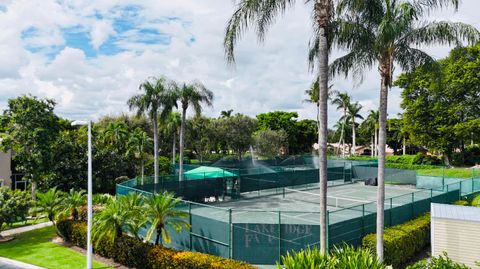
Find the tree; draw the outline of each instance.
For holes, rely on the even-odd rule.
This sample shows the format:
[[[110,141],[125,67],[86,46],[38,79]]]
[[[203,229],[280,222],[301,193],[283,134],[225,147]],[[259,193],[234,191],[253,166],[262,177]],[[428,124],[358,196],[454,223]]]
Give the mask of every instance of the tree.
[[[293,154],[299,152],[300,145],[299,147],[297,139],[299,132],[297,122],[298,114],[299,113],[295,112],[273,111],[275,112],[262,113],[257,115],[258,125],[259,130],[283,130],[287,133],[288,137],[289,152]]]
[[[204,156],[210,152],[211,141],[210,140],[212,133],[212,121],[211,119],[201,115],[196,115],[189,120],[189,124],[187,124],[188,128],[188,135],[187,137],[190,144],[193,149],[199,158],[201,164],[202,162],[203,164]]]
[[[341,120],[343,120],[343,124],[340,126],[342,127],[341,132],[339,143],[339,146],[341,143],[342,151],[342,157],[345,157],[345,143],[344,132],[345,132],[344,128],[346,124],[348,118],[347,111],[348,113],[348,108],[350,105],[350,96],[346,93],[336,92],[335,96],[331,102],[332,104],[337,106],[337,110],[339,110],[343,111],[343,114]]]
[[[179,233],[184,228],[188,228],[190,224],[184,219],[188,216],[188,212],[181,211],[177,209],[178,205],[182,202],[180,199],[174,197],[172,193],[165,192],[161,194],[155,194],[146,198],[144,206],[144,213],[151,225],[146,235],[146,240],[150,241],[154,234],[156,234],[155,245],[159,245],[161,237],[162,242],[169,243],[171,241],[169,232],[166,228],[169,226]]]
[[[232,116],[233,109],[228,109],[230,110],[222,111],[221,112],[220,117],[223,118],[227,118],[231,116]]]
[[[1,146],[2,150],[11,149],[15,151],[14,160],[17,164],[16,169],[25,174],[25,179],[31,180],[32,196],[34,198],[37,185],[46,176],[50,173],[50,166],[53,162],[52,157],[52,146],[56,139],[60,130],[59,119],[54,113],[55,101],[48,99],[38,99],[35,97],[25,95],[17,98],[8,100],[8,107],[4,114],[3,122],[5,133],[2,133]]]
[[[320,191],[321,195],[320,200],[320,249],[322,253],[326,253],[326,248],[327,244],[326,239],[326,209],[327,167],[327,110],[328,88],[328,63],[329,51],[332,40],[331,32],[329,28],[333,11],[333,5],[332,0],[317,0],[315,1],[306,1],[305,4],[312,4],[314,30],[315,34],[309,56],[312,70],[317,60],[319,88],[318,106],[319,112],[319,125],[318,138]],[[252,24],[256,25],[257,36],[260,41],[264,40],[267,29],[274,22],[276,17],[284,12],[289,7],[294,7],[295,0],[279,0],[275,1],[257,0],[241,0],[227,25],[225,34],[224,45],[226,57],[229,63],[235,63],[234,50],[237,41],[245,30]]]
[[[28,210],[31,204],[31,200],[28,196],[27,192],[17,191],[13,191],[6,187],[0,187],[0,241],[2,238],[1,231],[3,230],[4,224],[8,225],[20,219],[24,220],[26,218]]]
[[[223,121],[222,126],[225,130],[225,137],[229,148],[233,150],[237,155],[238,159],[241,160],[243,155],[252,145],[252,135],[257,128],[257,121],[245,115],[243,115],[238,113],[230,118],[220,119]]]
[[[335,60],[330,66],[330,70],[333,75],[341,73],[347,75],[353,71],[357,76],[361,76],[366,69],[370,69],[377,63],[381,80],[380,86],[379,129],[378,191],[377,208],[377,254],[380,260],[383,261],[384,192],[387,104],[388,89],[392,87],[394,66],[396,63],[404,70],[410,70],[422,64],[435,62],[430,56],[416,47],[423,45],[440,44],[461,44],[462,39],[475,43],[479,38],[479,32],[473,27],[465,24],[440,21],[428,23],[420,21],[428,12],[437,8],[449,6],[458,7],[458,0],[391,1],[387,0],[372,0],[368,1],[346,0],[339,0],[337,13],[339,17],[332,23],[335,41],[339,48],[348,50],[347,54]]]
[[[272,130],[266,129],[268,130],[261,130],[257,131],[254,135],[255,144],[258,152],[261,156],[272,158],[278,155],[282,147],[286,146],[288,142],[288,138],[287,134],[283,129],[277,130]]]
[[[58,213],[60,213],[63,201],[63,193],[59,191],[55,188],[52,188],[45,192],[40,192],[37,194],[37,198],[35,202],[35,207],[31,210],[35,213],[46,213],[49,220],[55,225],[55,221]]]
[[[366,119],[362,124],[364,127],[365,132],[370,136],[371,140],[371,151],[372,157],[377,155],[377,151],[378,151],[377,147],[377,143],[378,129],[379,125],[378,123],[379,115],[379,111],[377,110],[369,110],[369,113]]]
[[[387,122],[387,142],[386,142],[389,147],[394,150],[394,155],[397,155],[401,147],[404,146],[405,136],[403,130],[403,120],[401,119],[388,119]]]
[[[117,238],[121,237],[123,234],[122,226],[123,228],[130,216],[130,212],[126,211],[123,206],[118,199],[114,199],[107,203],[103,209],[98,213],[94,215],[92,231],[92,239],[97,246],[100,241],[106,240],[110,240],[111,242],[115,242]]]
[[[320,114],[319,107],[319,84],[318,80],[315,80],[311,85],[310,89],[306,90],[305,93],[306,95],[307,93],[308,99],[303,100],[309,103],[312,103],[316,105],[317,114],[316,118],[317,126],[318,129],[319,125],[319,112]]]
[[[173,113],[170,113],[166,120],[165,125],[166,129],[169,133],[173,134],[172,151],[172,164],[175,165],[176,158],[175,153],[176,155],[176,145],[177,137],[181,123],[181,118],[180,113],[176,112],[171,112]]]
[[[62,201],[62,205],[60,205],[67,214],[74,220],[78,220],[79,218],[79,212],[81,212],[82,207],[87,203],[86,194],[84,190],[74,191],[76,190],[72,189],[67,193],[65,195]]]
[[[140,166],[141,182],[142,186],[144,183],[144,179],[145,161],[147,158],[147,151],[151,148],[151,144],[152,140],[145,131],[137,127],[130,135],[127,144],[127,149],[126,156],[132,156],[140,162]]]
[[[154,184],[158,183],[159,170],[158,159],[158,131],[157,122],[159,113],[162,118],[165,118],[171,111],[176,102],[171,90],[171,83],[164,77],[160,77],[145,81],[138,87],[144,92],[130,98],[127,103],[131,109],[136,109],[138,115],[147,113],[152,123],[154,140]]]
[[[182,112],[180,132],[180,143],[179,170],[179,180],[182,181],[183,179],[183,164],[184,152],[185,130],[186,116],[187,110],[190,105],[194,110],[197,115],[200,115],[202,110],[202,103],[212,107],[213,96],[213,92],[209,90],[200,82],[197,81],[190,84],[184,84],[180,87],[177,86],[175,93],[176,98],[180,103]]]
[[[105,140],[106,144],[113,146],[115,150],[120,151],[122,150],[127,141],[128,135],[128,130],[127,125],[123,122],[109,122],[106,128],[104,129],[102,138]]]
[[[464,152],[465,142],[475,140],[475,134],[480,133],[480,121],[478,117],[480,110],[478,106],[480,102],[479,89],[480,74],[476,71],[480,68],[480,45],[466,48],[457,48],[451,51],[448,57],[438,62],[440,68],[434,69],[428,66],[422,66],[403,74],[395,81],[395,85],[403,88],[402,95],[403,99],[401,106],[405,111],[403,115],[403,126],[410,139],[413,143],[426,146],[430,150],[443,154],[446,164],[450,165],[453,152],[457,150]]]
[[[357,102],[350,104],[347,109],[347,116],[349,121],[351,121],[352,129],[352,149],[351,153],[352,155],[356,155],[356,124],[355,119],[363,119],[363,116],[359,114],[360,110],[362,109],[362,105],[361,105]]]

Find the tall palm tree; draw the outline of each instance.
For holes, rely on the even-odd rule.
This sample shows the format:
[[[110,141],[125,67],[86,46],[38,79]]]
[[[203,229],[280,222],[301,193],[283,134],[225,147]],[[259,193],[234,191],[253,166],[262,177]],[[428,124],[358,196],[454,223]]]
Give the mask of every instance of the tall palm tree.
[[[150,149],[151,151],[151,144],[152,140],[145,131],[140,128],[136,128],[130,135],[127,144],[127,148],[126,155],[129,156],[133,155],[134,157],[140,161],[141,184],[144,185],[144,168],[145,160],[147,157],[146,151]]]
[[[363,119],[363,116],[359,114],[360,110],[362,109],[362,105],[357,102],[350,104],[347,109],[348,117],[352,124],[352,147],[351,154],[354,155],[356,154],[356,124],[355,119]]]
[[[311,84],[310,89],[306,90],[305,93],[308,97],[309,98],[304,100],[304,101],[310,103],[312,103],[316,105],[316,109],[317,113],[316,114],[316,118],[317,128],[319,128],[319,84],[318,79]]]
[[[169,231],[165,228],[168,226],[172,227],[175,231],[179,232],[184,228],[190,227],[189,223],[184,219],[188,217],[188,212],[181,211],[177,208],[182,201],[174,196],[172,193],[165,192],[161,194],[155,194],[145,199],[143,211],[148,220],[151,225],[146,235],[146,240],[150,241],[155,233],[156,234],[155,245],[159,245],[162,237],[162,242],[169,243],[171,242]]]
[[[110,122],[106,127],[104,130],[104,138],[105,142],[109,144],[118,148],[123,147],[128,136],[128,129],[127,125],[123,122]]]
[[[79,218],[79,213],[84,205],[87,203],[86,195],[85,190],[82,190],[76,191],[72,188],[68,193],[66,193],[62,202],[62,206],[65,212],[68,213],[73,220],[78,220]]]
[[[139,88],[143,93],[131,97],[127,102],[130,108],[136,110],[138,115],[146,113],[150,118],[153,127],[154,145],[154,184],[158,183],[159,170],[158,155],[158,149],[159,145],[158,138],[158,127],[157,123],[159,114],[164,117],[170,112],[175,104],[172,97],[171,90],[171,83],[164,76],[159,78],[153,78],[142,83]]]
[[[228,118],[232,116],[233,109],[228,109],[230,110],[221,111],[220,116],[222,118]]]
[[[165,126],[167,131],[170,133],[173,133],[172,154],[172,164],[175,165],[176,159],[176,144],[178,132],[181,125],[181,117],[179,113],[177,112],[173,112],[171,113],[170,113],[166,120]]]
[[[341,110],[343,113],[341,120],[343,120],[342,128],[339,143],[342,147],[342,157],[345,157],[345,144],[344,131],[343,127],[347,126],[346,125],[346,122],[348,118],[347,111],[348,113],[348,108],[350,105],[350,97],[346,92],[342,93],[340,92],[336,92],[335,96],[331,102],[332,104],[337,106],[337,110]]]
[[[329,51],[332,40],[331,32],[329,29],[333,12],[333,0],[308,0],[304,3],[312,6],[312,17],[314,28],[314,40],[309,55],[310,67],[313,69],[315,62],[318,70],[319,90],[318,102],[319,118],[318,142],[320,191],[320,249],[322,253],[326,253],[326,214],[327,168],[327,112],[328,90],[328,65]],[[263,42],[268,27],[272,25],[276,17],[284,13],[287,8],[292,8],[295,4],[296,0],[240,0],[237,5],[236,9],[227,24],[224,42],[225,54],[228,63],[235,63],[234,51],[237,41],[245,31],[253,24],[256,30],[258,39]]]
[[[32,212],[37,213],[46,213],[49,220],[55,225],[55,220],[57,215],[61,210],[62,205],[63,201],[63,193],[55,188],[52,188],[45,192],[41,192],[37,193],[37,198],[35,202],[35,206],[32,208]]]
[[[378,123],[379,115],[379,111],[377,110],[369,110],[369,114],[366,119],[365,122],[368,131],[371,135],[371,156],[377,156],[377,141],[378,129],[379,125]]]
[[[377,256],[383,261],[384,200],[384,178],[386,138],[386,129],[388,90],[392,85],[394,67],[395,63],[401,68],[406,71],[423,64],[434,63],[434,59],[417,47],[424,45],[438,44],[461,45],[463,40],[473,43],[479,41],[479,32],[473,27],[465,24],[442,21],[429,23],[422,21],[422,17],[437,8],[450,7],[458,8],[459,0],[406,0],[402,1],[388,0],[339,0],[337,7],[338,18],[333,22],[335,41],[339,48],[347,50],[347,54],[337,59],[331,64],[330,69],[333,75],[341,73],[347,75],[351,72],[361,76],[364,70],[370,69],[376,64],[380,73],[379,142],[377,216]]]
[[[196,81],[190,84],[183,84],[183,86],[176,88],[176,98],[179,102],[182,110],[181,119],[180,133],[179,158],[179,180],[182,181],[183,179],[183,165],[184,149],[185,131],[186,117],[187,109],[191,106],[194,110],[197,115],[200,115],[202,110],[202,103],[212,107],[213,96],[213,92],[207,89],[202,83]]]

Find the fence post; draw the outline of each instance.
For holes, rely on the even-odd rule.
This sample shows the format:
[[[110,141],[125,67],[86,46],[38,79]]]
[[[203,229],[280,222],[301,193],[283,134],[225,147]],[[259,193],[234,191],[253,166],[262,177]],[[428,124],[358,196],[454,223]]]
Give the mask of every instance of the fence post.
[[[189,240],[190,244],[189,246],[191,252],[193,247],[192,238],[192,219],[191,208],[191,204],[189,201],[188,205],[189,203],[189,226],[190,224],[189,229]]]
[[[229,238],[228,242],[229,248],[229,258],[232,259],[233,257],[233,245],[232,247],[233,239],[233,233],[232,214],[232,210],[230,207],[229,212]]]
[[[281,211],[278,211],[278,261],[281,262]]]
[[[365,214],[365,204],[362,204],[362,239],[364,235],[365,237],[365,218],[364,220]]]
[[[415,206],[414,201],[415,203],[415,196],[414,198],[415,192],[412,192],[412,202],[411,200],[412,208],[412,218],[414,218],[415,214]]]

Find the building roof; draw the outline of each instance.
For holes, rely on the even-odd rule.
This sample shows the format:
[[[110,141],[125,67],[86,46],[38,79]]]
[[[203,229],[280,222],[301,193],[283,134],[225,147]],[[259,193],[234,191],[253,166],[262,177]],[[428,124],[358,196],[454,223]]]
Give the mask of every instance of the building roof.
[[[458,220],[462,220],[480,222],[480,207],[464,206],[444,204],[431,203],[431,218],[440,218]]]

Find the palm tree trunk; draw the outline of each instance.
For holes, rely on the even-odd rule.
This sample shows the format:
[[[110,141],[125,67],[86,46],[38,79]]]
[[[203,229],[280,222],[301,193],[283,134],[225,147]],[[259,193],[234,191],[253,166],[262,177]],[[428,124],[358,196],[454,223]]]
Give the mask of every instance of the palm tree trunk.
[[[372,135],[371,140],[371,157],[375,156],[374,155],[374,138]]]
[[[353,118],[352,123],[352,150],[351,152],[352,156],[356,155],[356,140],[355,125],[355,121]]]
[[[344,147],[343,140],[344,126],[342,126],[341,131],[340,139],[338,145],[339,143],[339,149],[341,145],[342,149],[341,147],[342,152],[342,157],[344,157],[343,151]]]
[[[36,201],[34,200],[36,200],[36,196],[37,182],[33,180],[33,178],[32,176],[31,183],[32,181],[31,188],[31,192],[32,200]]]
[[[378,140],[377,129],[375,126],[374,133],[375,131],[374,136],[374,142],[375,140],[374,147],[374,153],[375,157],[378,157]]]
[[[346,112],[346,108],[344,108],[344,122],[342,126],[342,157],[345,158],[345,139],[343,135],[344,134],[344,130],[346,125],[346,119],[347,115]]]
[[[158,158],[158,136],[157,117],[157,111],[153,111],[152,116],[153,131],[154,141],[154,183],[157,184],[158,184],[159,169]]]
[[[172,164],[175,165],[176,149],[176,130],[174,130],[173,137],[172,155]]]
[[[183,181],[183,167],[184,149],[184,142],[185,130],[186,112],[187,108],[186,107],[182,107],[182,115],[180,132],[180,136],[179,155],[179,181]]]
[[[385,160],[386,138],[387,107],[388,95],[388,88],[387,79],[382,74],[380,93],[379,123],[378,152],[379,155],[378,160],[378,178],[377,201],[377,219],[376,223],[377,227],[376,233],[377,237],[377,247],[376,245],[377,256],[380,261],[383,261],[384,255],[384,246],[383,242],[384,232],[384,212],[385,190],[385,186],[384,182],[385,176]]]
[[[320,127],[318,132],[319,156],[319,168],[320,190],[320,249],[321,253],[326,254],[328,245],[327,230],[327,196],[327,121],[328,84],[328,35],[328,26],[330,18],[330,1],[321,0],[317,0],[315,4],[315,13],[319,26],[318,66],[319,70],[319,100],[318,104],[319,116],[319,121]]]

